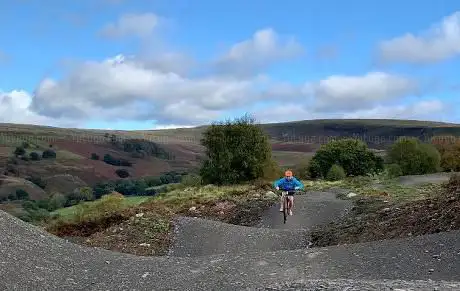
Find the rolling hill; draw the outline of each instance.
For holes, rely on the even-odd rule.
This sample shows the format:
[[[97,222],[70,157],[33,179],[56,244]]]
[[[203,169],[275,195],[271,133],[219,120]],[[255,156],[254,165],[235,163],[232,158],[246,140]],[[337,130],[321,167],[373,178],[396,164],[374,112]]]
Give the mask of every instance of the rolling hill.
[[[200,144],[200,136],[207,126],[161,130],[135,130],[131,131],[115,130],[97,130],[14,124],[0,124],[0,162],[16,169],[19,176],[49,176],[63,173],[77,176],[91,185],[99,181],[117,179],[116,169],[126,168],[132,177],[153,176],[169,171],[187,171],[196,168],[204,157],[204,149]],[[455,124],[429,121],[376,119],[366,120],[308,120],[291,122],[259,124],[271,139],[274,158],[282,165],[294,165],[301,157],[312,155],[320,146],[334,138],[343,137],[357,137],[368,143],[371,148],[383,150],[400,136],[412,136],[427,141],[434,136],[460,136],[460,124]],[[58,153],[55,160],[27,161],[16,159],[16,164],[12,165],[8,162],[13,155],[14,148],[21,145],[25,142],[31,145],[26,149],[27,155],[34,150],[40,154],[50,147]],[[105,155],[110,155],[112,159],[128,161],[131,166],[121,166],[115,163],[110,164],[103,161]],[[91,158],[95,154],[99,159]]]

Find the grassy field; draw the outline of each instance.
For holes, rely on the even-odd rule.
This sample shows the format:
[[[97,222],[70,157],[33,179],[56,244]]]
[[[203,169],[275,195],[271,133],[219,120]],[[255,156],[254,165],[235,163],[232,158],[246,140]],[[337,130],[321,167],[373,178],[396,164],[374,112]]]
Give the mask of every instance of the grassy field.
[[[74,206],[57,209],[57,210],[52,212],[51,215],[57,215],[63,220],[72,220],[76,214],[77,212],[77,207],[75,204]],[[128,196],[123,199],[123,208],[126,208],[136,206],[141,204],[147,201],[153,197],[150,196]],[[83,204],[89,205],[94,203],[93,201],[89,201],[87,202],[83,202]]]

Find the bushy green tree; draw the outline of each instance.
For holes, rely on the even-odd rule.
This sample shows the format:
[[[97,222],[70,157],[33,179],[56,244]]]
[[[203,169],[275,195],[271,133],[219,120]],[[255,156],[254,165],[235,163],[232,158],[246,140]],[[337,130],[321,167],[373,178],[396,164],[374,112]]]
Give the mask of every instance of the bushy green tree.
[[[341,166],[344,170],[347,176],[360,176],[370,174],[378,173],[382,171],[384,167],[383,158],[379,157],[369,149],[365,143],[359,140],[350,138],[344,138],[346,139],[335,140],[321,146],[321,147],[312,158],[310,162],[309,169],[310,176],[313,178],[325,178],[331,168],[334,164]]]
[[[397,140],[392,146],[388,153],[388,157],[389,163],[398,164],[400,167],[403,175],[412,175],[432,173],[439,171],[441,158],[439,151],[431,144],[422,143],[418,138],[408,138],[404,137]]]
[[[18,189],[17,191],[16,189],[16,196],[18,200],[25,200],[29,199],[29,193],[26,191],[22,189]]]
[[[37,152],[31,152],[29,155],[31,160],[35,161],[40,160],[41,157],[40,156]]]
[[[50,149],[45,149],[47,150],[43,151],[42,156],[43,159],[52,159],[56,158],[56,152],[54,150]]]
[[[207,158],[203,164],[200,173],[205,184],[227,184],[238,183],[246,181],[251,181],[264,176],[266,170],[265,168],[271,164],[271,146],[267,136],[251,117],[246,115],[233,121],[229,120],[221,123],[215,123],[208,127],[201,142],[206,147],[206,154]]]
[[[14,152],[14,153],[16,157],[22,155],[24,155],[26,152],[24,148],[22,147],[16,147],[15,151]]]

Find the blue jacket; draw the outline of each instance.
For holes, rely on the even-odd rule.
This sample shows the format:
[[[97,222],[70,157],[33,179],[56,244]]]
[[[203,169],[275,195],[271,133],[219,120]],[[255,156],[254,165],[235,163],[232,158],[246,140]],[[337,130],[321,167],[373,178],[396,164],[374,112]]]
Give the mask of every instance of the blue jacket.
[[[299,187],[299,189],[303,189],[304,187],[304,186],[299,180],[294,177],[290,180],[288,180],[284,177],[274,182],[274,187],[278,187],[282,190],[286,191],[290,191],[295,190],[295,187]]]

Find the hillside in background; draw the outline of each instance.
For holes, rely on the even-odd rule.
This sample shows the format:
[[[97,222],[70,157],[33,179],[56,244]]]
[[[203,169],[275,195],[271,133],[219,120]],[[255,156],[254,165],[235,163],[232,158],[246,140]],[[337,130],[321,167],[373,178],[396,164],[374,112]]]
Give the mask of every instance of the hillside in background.
[[[8,124],[0,124],[0,162],[6,166],[13,167],[19,177],[38,176],[45,177],[64,173],[77,176],[90,185],[99,181],[119,179],[116,170],[121,168],[126,169],[131,177],[154,176],[170,171],[185,171],[197,168],[204,155],[204,149],[200,144],[200,136],[207,126],[162,130],[139,130],[135,131],[72,129],[30,125]],[[437,122],[405,120],[316,120],[261,124],[262,128],[271,137],[274,158],[282,165],[293,165],[304,157],[311,156],[320,145],[338,137],[359,137],[374,149],[384,149],[401,136],[414,136],[428,142],[432,136],[460,136],[460,125]],[[16,147],[20,146],[25,142],[30,143],[26,156],[35,150],[39,155],[51,147],[57,154],[55,159],[43,159],[36,161],[17,159],[14,165],[8,162],[13,156]],[[113,161],[104,160],[107,154]]]

